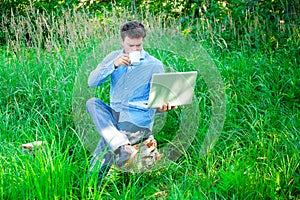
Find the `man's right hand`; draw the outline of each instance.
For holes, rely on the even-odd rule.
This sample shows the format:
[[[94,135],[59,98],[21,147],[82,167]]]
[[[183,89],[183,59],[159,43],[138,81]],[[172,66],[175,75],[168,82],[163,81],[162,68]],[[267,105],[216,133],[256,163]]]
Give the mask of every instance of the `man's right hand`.
[[[127,54],[122,54],[118,56],[117,57],[114,61],[113,63],[114,63],[115,68],[116,68],[122,65],[129,66],[131,63],[129,57],[129,55]]]

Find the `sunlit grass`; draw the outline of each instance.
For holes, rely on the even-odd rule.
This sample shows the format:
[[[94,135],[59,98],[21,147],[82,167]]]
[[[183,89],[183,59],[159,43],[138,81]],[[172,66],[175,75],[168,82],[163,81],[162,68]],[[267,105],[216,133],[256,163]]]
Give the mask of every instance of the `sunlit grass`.
[[[299,56],[296,51],[295,38],[291,35],[290,47],[278,49],[258,49],[254,51],[248,48],[228,49],[219,34],[209,37],[204,24],[199,24],[197,39],[208,48],[223,78],[227,96],[227,116],[223,131],[215,147],[207,156],[199,158],[202,137],[210,118],[209,109],[211,103],[203,82],[198,82],[196,95],[200,99],[199,107],[203,109],[201,115],[205,120],[199,129],[197,138],[179,160],[158,171],[133,175],[113,169],[101,185],[100,190],[96,189],[96,179],[87,179],[86,175],[90,153],[83,144],[73,122],[72,102],[74,79],[86,59],[99,43],[101,36],[115,34],[109,30],[111,26],[122,24],[112,15],[109,21],[99,22],[95,19],[91,20],[75,13],[72,19],[64,22],[59,19],[48,24],[49,37],[44,44],[39,31],[29,33],[36,38],[30,46],[25,49],[26,43],[21,33],[25,25],[20,21],[15,22],[15,30],[19,30],[20,36],[17,40],[10,40],[9,46],[1,48],[0,61],[1,102],[0,117],[1,144],[0,151],[0,199],[156,199],[160,198],[181,199],[299,199],[300,188],[299,155],[300,148],[299,119],[299,89],[300,85]],[[152,49],[154,55],[160,58],[166,64],[179,71],[191,69],[184,58],[171,56],[168,51],[160,52]],[[21,144],[36,140],[47,141],[47,146],[33,155],[22,151]],[[169,126],[175,129],[174,122],[178,116],[176,112],[169,115]],[[155,26],[159,19],[151,18],[147,22],[149,27]],[[298,34],[294,26],[285,31]],[[44,22],[43,17],[37,20],[41,26]],[[174,24],[171,28],[177,30],[179,26]],[[246,46],[249,41],[239,40]],[[166,133],[172,130],[165,128]],[[75,29],[69,28],[78,25]],[[57,32],[59,28],[63,32]]]

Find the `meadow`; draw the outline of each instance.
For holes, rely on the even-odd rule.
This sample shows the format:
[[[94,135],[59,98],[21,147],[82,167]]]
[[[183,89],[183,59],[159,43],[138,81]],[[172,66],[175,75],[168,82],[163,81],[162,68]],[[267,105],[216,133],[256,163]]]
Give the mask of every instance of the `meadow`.
[[[294,24],[278,25],[278,32],[288,36],[284,42],[276,40],[266,41],[263,21],[244,24],[246,32],[243,36],[233,31],[230,41],[223,38],[220,32],[236,30],[234,24],[226,28],[204,21],[199,21],[195,27],[181,28],[180,22],[167,20],[156,16],[138,16],[127,13],[122,16],[108,14],[100,20],[85,13],[66,12],[63,17],[55,17],[38,13],[33,10],[30,16],[36,16],[30,20],[23,18],[8,19],[15,34],[14,38],[7,38],[9,44],[0,48],[0,81],[1,87],[0,108],[0,164],[0,199],[300,199],[300,172],[299,168],[300,136],[299,108],[300,104],[299,35],[299,25]],[[225,118],[220,120],[221,131],[211,149],[206,155],[201,154],[202,143],[212,118],[212,108],[215,104],[205,78],[199,77],[196,88],[196,100],[199,111],[199,121],[191,130],[196,127],[196,133],[191,145],[183,152],[182,156],[158,170],[139,174],[132,174],[113,169],[97,190],[96,177],[87,179],[91,147],[83,139],[81,134],[92,127],[77,128],[79,121],[74,120],[79,108],[74,109],[74,101],[82,96],[86,97],[101,92],[103,99],[108,99],[107,85],[100,89],[92,91],[85,89],[85,80],[88,73],[103,57],[108,51],[121,47],[114,43],[121,23],[131,19],[138,19],[145,23],[149,31],[149,42],[144,47],[173,70],[184,71],[207,68],[195,66],[192,58],[200,59],[194,46],[182,44],[178,38],[184,38],[201,48],[201,52],[207,56],[208,62],[216,68],[221,77],[210,77],[212,81],[220,78],[226,97]],[[159,130],[158,136],[159,146],[167,143],[166,136],[170,141],[180,124],[180,109],[168,114],[163,129]],[[43,148],[35,149],[34,153],[23,151],[21,145],[25,143],[39,140],[47,142]],[[167,46],[171,39],[178,49],[174,50]],[[162,36],[169,30],[172,35]],[[178,37],[178,32],[184,36]],[[184,55],[178,51],[185,51]]]

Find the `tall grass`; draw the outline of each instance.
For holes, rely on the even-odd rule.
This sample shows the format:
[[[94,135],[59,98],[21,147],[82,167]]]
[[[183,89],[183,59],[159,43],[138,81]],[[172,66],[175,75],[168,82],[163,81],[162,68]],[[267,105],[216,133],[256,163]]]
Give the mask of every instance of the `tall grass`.
[[[190,33],[188,28],[181,29],[181,24],[165,19],[161,16],[155,17],[148,14],[134,16],[127,12],[120,16],[115,13],[106,14],[100,19],[86,14],[67,10],[63,18],[53,14],[41,13],[31,10],[26,17],[1,18],[11,23],[6,28],[8,45],[1,48],[0,61],[1,104],[0,117],[1,144],[0,159],[1,166],[0,177],[0,199],[194,199],[299,199],[300,190],[299,153],[300,149],[299,118],[299,94],[300,80],[298,47],[299,41],[299,27],[295,24],[278,24],[278,29],[284,32],[286,42],[273,46],[265,38],[266,31],[261,27],[267,25],[268,21],[259,19],[245,23],[244,29],[247,34],[241,35],[235,31],[239,28],[232,22],[224,30],[224,24],[201,20],[192,28]],[[149,173],[132,175],[113,169],[107,178],[103,181],[99,190],[96,189],[95,177],[87,180],[86,175],[90,153],[84,144],[74,123],[72,109],[73,86],[79,70],[101,42],[116,34],[121,24],[126,20],[135,18],[142,20],[149,28],[149,34],[166,28],[186,34],[193,33],[196,40],[208,50],[223,77],[227,96],[227,115],[223,131],[217,143],[210,153],[204,157],[199,157],[203,135],[209,122],[211,102],[203,82],[198,82],[197,89],[202,121],[193,145],[188,148],[181,158],[160,170]],[[191,69],[186,60],[164,52],[152,51],[158,57],[167,65],[173,66],[177,70],[186,70]],[[20,144],[37,140],[47,141],[45,148],[38,150],[32,155],[22,151]],[[183,47],[187,52],[192,47]],[[235,38],[235,45],[229,38]],[[261,44],[255,47],[254,42]],[[196,53],[190,51],[191,56]]]

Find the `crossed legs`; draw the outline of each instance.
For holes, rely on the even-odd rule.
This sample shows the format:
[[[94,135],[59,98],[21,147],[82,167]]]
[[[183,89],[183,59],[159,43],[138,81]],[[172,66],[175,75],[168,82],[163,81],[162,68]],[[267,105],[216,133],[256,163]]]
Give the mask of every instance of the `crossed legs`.
[[[96,169],[100,170],[99,177],[98,179],[101,180],[105,176],[113,162],[114,156],[114,152],[119,151],[119,147],[123,147],[126,145],[135,144],[139,142],[148,137],[152,132],[148,129],[142,128],[135,125],[129,122],[118,123],[119,114],[116,112],[102,101],[96,98],[92,98],[87,101],[86,106],[87,110],[91,117],[95,125],[97,130],[101,137],[99,142],[93,154],[91,162],[90,171],[94,171],[96,167]],[[131,155],[126,155],[125,151],[125,157],[120,158],[126,161],[126,157]]]

